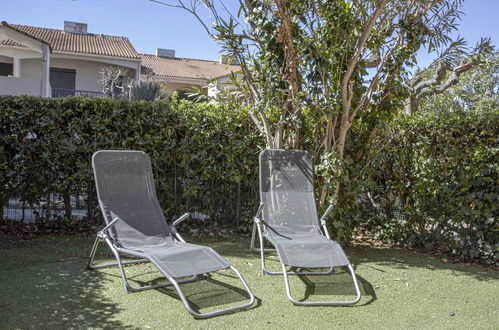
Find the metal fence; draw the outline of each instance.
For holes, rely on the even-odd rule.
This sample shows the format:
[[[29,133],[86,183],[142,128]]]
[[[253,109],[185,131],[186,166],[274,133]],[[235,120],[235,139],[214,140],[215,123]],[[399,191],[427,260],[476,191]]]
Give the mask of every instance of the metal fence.
[[[42,199],[37,205],[31,205],[17,198],[11,198],[2,208],[3,213],[1,218],[6,220],[17,221],[28,223],[42,222],[47,221],[60,219],[66,216],[63,201],[55,196],[51,196],[50,200],[47,203],[47,199]],[[71,197],[71,219],[76,220],[81,220],[87,216],[87,210],[84,201],[82,197]]]
[[[93,97],[104,97],[104,94],[101,92],[92,91],[76,90],[68,89],[52,88],[52,97],[56,97],[54,98],[61,97],[78,96]]]

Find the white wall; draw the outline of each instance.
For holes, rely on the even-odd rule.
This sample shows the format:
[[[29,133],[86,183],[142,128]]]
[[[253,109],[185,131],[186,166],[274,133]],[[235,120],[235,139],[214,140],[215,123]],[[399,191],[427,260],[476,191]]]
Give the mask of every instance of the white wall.
[[[21,77],[26,78],[38,79],[41,80],[42,78],[42,60],[41,58],[39,59],[24,59],[20,60],[21,62]]]
[[[101,92],[103,87],[98,83],[99,77],[99,71],[103,63],[82,61],[83,60],[74,60],[51,58],[51,68],[55,68],[72,69],[76,71],[76,76],[75,89],[79,90]],[[22,77],[34,78],[41,79],[41,59],[26,59],[22,61]]]
[[[56,55],[52,55],[50,67],[55,68],[71,69],[76,71],[75,89],[78,90],[100,92],[102,92],[102,87],[99,83],[100,73],[99,75],[100,68],[107,63],[91,61],[61,58],[57,58]],[[41,79],[41,66],[42,64],[41,59],[23,59],[21,66],[22,71],[20,76],[31,78]],[[131,76],[134,77],[135,73],[131,71]]]
[[[100,77],[99,73],[100,67],[104,64],[96,62],[90,62],[79,60],[62,59],[52,58],[51,67],[55,68],[74,69],[76,70],[76,78],[75,89],[80,90],[100,92],[102,91],[102,87],[98,82]]]
[[[185,89],[189,89],[194,86],[202,88],[203,93],[207,94],[207,89],[203,87],[207,85],[206,81],[197,80],[191,79],[193,80],[186,80],[172,79],[171,77],[143,75],[141,77],[141,82],[153,82],[157,83],[161,85],[161,91],[163,95],[167,96],[171,96],[175,91],[179,91]]]
[[[0,46],[0,55],[3,56],[10,58],[41,58],[42,55],[41,52],[37,52],[33,50],[26,48],[8,47],[4,47]]]
[[[0,95],[11,95],[15,96],[24,95],[41,96],[41,79],[25,78],[17,78],[0,76]]]
[[[81,54],[74,54],[52,53],[50,67],[57,68],[72,69],[76,71],[75,89],[78,90],[101,92],[103,87],[98,83],[100,67],[107,63],[127,67],[131,69],[131,78],[135,77],[137,67],[139,67],[139,62],[135,60],[110,57],[99,57]],[[42,54],[28,48],[8,47],[0,46],[0,62],[9,63],[14,63],[13,58],[19,59],[20,65],[20,69],[19,76],[23,78],[42,80]],[[32,84],[27,87],[31,88]]]
[[[192,84],[172,83],[165,83],[162,87],[162,94],[163,92],[166,96],[170,96],[174,93],[172,92],[178,91],[184,89],[188,89],[193,86]]]
[[[0,55],[0,62],[3,63],[8,63],[12,64],[13,62],[13,58],[5,56]]]

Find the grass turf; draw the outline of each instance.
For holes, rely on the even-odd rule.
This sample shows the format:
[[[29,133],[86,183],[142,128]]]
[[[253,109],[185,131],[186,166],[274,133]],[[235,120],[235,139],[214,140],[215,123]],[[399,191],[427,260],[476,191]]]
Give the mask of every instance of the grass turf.
[[[357,305],[350,307],[300,307],[292,305],[286,298],[282,276],[261,276],[258,254],[248,251],[249,240],[245,238],[233,237],[222,239],[198,239],[189,241],[211,246],[241,271],[257,298],[255,305],[248,310],[202,320],[192,318],[184,308],[172,287],[126,294],[117,268],[108,268],[95,271],[85,271],[86,258],[93,239],[78,237],[44,237],[13,246],[5,236],[0,238],[0,278],[2,298],[0,302],[0,328],[5,329],[69,329],[107,328],[146,329],[184,328],[192,329],[225,328],[278,328],[301,329],[347,328],[432,328],[470,328],[497,329],[499,324],[499,310],[497,306],[499,283],[497,273],[469,265],[443,263],[439,260],[410,250],[359,246],[346,249],[346,253],[354,264],[360,281],[363,298]],[[216,273],[199,282],[181,285],[193,306],[204,312],[242,303],[245,299],[241,284],[230,271]],[[298,299],[320,300],[353,298],[354,289],[347,273],[341,272],[333,276],[291,276],[292,293]],[[165,278],[148,263],[126,267],[127,275],[135,285],[161,281]],[[100,260],[112,260],[105,246],[101,246]],[[275,257],[271,257],[268,266],[275,271],[280,267]]]

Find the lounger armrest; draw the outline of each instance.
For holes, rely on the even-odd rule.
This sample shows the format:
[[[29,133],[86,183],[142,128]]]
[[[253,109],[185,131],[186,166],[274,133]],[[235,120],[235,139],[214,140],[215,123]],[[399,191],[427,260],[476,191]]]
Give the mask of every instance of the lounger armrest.
[[[101,230],[98,232],[104,234],[104,235],[108,235],[105,233],[113,226],[114,226],[119,219],[117,216],[116,218],[115,218]]]
[[[333,205],[330,205],[327,209],[323,215],[320,220],[321,224],[321,226],[324,226],[326,223],[326,219],[327,217],[334,207]]]
[[[257,224],[260,224],[261,220],[260,221],[260,217],[263,207],[264,203],[262,202],[261,202],[258,209],[256,214],[254,218],[254,222]]]
[[[190,216],[190,213],[188,212],[184,214],[172,223],[173,228],[174,227],[176,226],[185,220]]]

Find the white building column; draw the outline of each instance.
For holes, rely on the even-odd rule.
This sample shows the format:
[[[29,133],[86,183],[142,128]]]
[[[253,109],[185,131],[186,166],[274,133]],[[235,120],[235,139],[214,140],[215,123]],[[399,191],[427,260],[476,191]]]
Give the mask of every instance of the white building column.
[[[135,74],[135,82],[138,87],[140,84],[141,64],[140,62],[137,66]]]
[[[44,44],[42,47],[43,52],[42,59],[42,73],[41,92],[41,96],[46,97],[51,97],[51,92],[50,79],[49,81],[50,75],[50,49],[48,45]]]
[[[18,78],[22,77],[21,76],[21,59],[17,57],[14,57],[13,60],[13,77]]]

